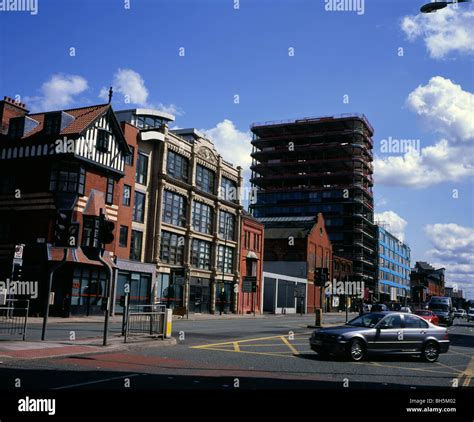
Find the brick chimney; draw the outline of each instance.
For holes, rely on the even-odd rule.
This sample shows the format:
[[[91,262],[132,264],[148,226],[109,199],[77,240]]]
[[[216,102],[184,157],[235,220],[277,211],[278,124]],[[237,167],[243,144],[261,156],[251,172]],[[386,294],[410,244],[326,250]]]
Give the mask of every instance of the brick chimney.
[[[28,114],[29,112],[26,108],[26,104],[18,102],[13,99],[9,97],[5,96],[3,100],[0,103],[0,123],[1,121],[0,132],[2,134],[7,134],[10,119],[16,117],[20,117]]]

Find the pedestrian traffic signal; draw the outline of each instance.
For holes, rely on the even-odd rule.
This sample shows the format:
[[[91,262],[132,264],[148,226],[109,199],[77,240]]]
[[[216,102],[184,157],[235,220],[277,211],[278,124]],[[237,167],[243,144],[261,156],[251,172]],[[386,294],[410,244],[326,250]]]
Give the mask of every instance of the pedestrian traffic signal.
[[[54,235],[53,242],[54,246],[61,247],[69,247],[69,241],[68,237],[69,231],[69,227],[71,223],[72,217],[72,210],[58,210],[56,217],[54,229]]]
[[[106,219],[105,215],[101,215],[100,219],[99,234],[99,239],[101,244],[103,245],[112,243],[114,240],[114,233],[115,225],[113,222],[106,220]]]

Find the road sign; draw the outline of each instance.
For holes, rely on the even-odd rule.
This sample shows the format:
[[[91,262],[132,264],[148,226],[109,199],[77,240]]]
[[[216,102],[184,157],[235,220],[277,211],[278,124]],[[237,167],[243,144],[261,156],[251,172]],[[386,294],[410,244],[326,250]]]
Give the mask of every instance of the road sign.
[[[20,244],[15,246],[14,259],[22,259],[23,257],[24,244]]]

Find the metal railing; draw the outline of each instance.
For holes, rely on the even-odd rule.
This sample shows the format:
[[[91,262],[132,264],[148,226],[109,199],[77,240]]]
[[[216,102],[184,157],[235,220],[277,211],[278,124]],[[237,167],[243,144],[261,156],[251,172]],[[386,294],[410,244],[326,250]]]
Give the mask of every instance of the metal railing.
[[[29,300],[7,299],[5,306],[0,306],[0,336],[4,334],[12,336],[18,335],[22,337],[23,342],[26,338],[29,307]]]
[[[165,336],[165,323],[166,305],[153,305],[129,305],[126,312],[124,336],[124,342],[126,343],[130,335],[143,335],[158,336],[164,338]]]

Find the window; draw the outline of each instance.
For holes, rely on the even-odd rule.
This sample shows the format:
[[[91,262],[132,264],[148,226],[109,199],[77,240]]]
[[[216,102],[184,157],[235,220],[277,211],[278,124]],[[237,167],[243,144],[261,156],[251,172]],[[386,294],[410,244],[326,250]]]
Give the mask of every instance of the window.
[[[24,127],[25,119],[22,117],[17,117],[19,118],[14,118],[10,119],[9,124],[8,133],[10,138],[13,139],[19,138],[23,136],[24,134]]]
[[[234,238],[235,218],[233,214],[223,211],[219,211],[219,233],[220,237],[224,238],[227,240],[233,240]]]
[[[416,328],[414,329],[421,328],[428,328],[428,324],[420,318],[411,315],[405,314],[404,316],[405,328]]]
[[[107,152],[108,150],[109,144],[110,132],[104,129],[98,129],[96,148],[96,149],[101,152]]]
[[[46,135],[54,134],[58,134],[60,132],[61,120],[61,116],[58,112],[58,114],[50,114],[45,116],[44,121],[44,131]]]
[[[181,181],[188,182],[188,170],[189,166],[188,159],[170,150],[169,149],[167,156],[167,174],[172,177]]]
[[[114,180],[112,177],[108,177],[107,182],[106,200],[106,204],[110,205],[111,204],[113,203],[114,187]]]
[[[215,175],[212,171],[200,165],[197,165],[196,170],[196,186],[202,191],[210,193],[214,193]]]
[[[11,174],[0,174],[0,195],[3,194],[11,194],[14,192],[15,188],[15,176]]]
[[[129,166],[133,166],[134,160],[134,147],[129,145],[128,146],[131,152],[131,154],[125,157],[125,164]]]
[[[83,216],[83,227],[82,242],[82,246],[85,247],[97,248],[99,245],[99,223],[100,221],[98,217],[88,216]]]
[[[137,158],[136,178],[136,182],[146,186],[147,183],[148,161],[148,156],[141,152],[139,152]]]
[[[246,275],[249,276],[256,276],[257,274],[257,261],[254,259],[246,259]]]
[[[142,249],[142,245],[143,233],[139,231],[134,230],[133,229],[131,233],[130,252],[130,260],[134,260],[137,261],[141,260]]]
[[[198,231],[207,234],[211,234],[212,228],[212,211],[211,207],[198,201],[193,201],[193,228]]]
[[[237,186],[235,182],[225,177],[222,177],[221,180],[220,193],[220,197],[225,200],[234,202],[237,201]]]
[[[163,222],[181,227],[185,227],[186,223],[186,202],[184,197],[178,194],[168,191],[164,191],[163,202]]]
[[[254,246],[253,250],[258,252],[260,249],[260,240],[261,236],[255,233],[254,234],[254,238],[253,242]]]
[[[163,263],[178,265],[183,265],[184,247],[184,236],[173,233],[162,231],[161,239],[160,258]]]
[[[146,195],[140,192],[136,191],[135,192],[134,200],[133,213],[133,221],[140,223],[143,223],[144,221],[145,205],[145,201]]]
[[[396,329],[401,328],[401,319],[400,315],[396,314],[394,315],[389,315],[383,319],[383,320],[380,325],[381,330],[382,329]]]
[[[220,272],[224,269],[224,273],[233,273],[233,260],[234,252],[233,248],[224,246],[219,244],[218,250],[218,254],[217,267]]]
[[[120,226],[119,245],[121,247],[127,247],[128,239],[128,227],[126,226]]]
[[[192,243],[191,258],[191,265],[196,268],[205,269],[210,270],[211,248],[211,243],[209,242],[197,239],[193,239]]]
[[[10,240],[11,228],[11,224],[9,223],[0,221],[0,242],[7,242]]]
[[[85,169],[82,167],[78,167],[70,166],[72,167],[60,166],[54,164],[51,171],[50,178],[50,183],[49,190],[53,192],[65,192],[78,193],[83,195],[85,190]]]
[[[126,206],[130,206],[131,192],[131,186],[127,185],[124,185],[123,193],[122,204]]]

